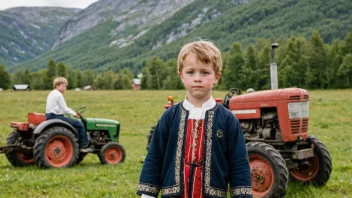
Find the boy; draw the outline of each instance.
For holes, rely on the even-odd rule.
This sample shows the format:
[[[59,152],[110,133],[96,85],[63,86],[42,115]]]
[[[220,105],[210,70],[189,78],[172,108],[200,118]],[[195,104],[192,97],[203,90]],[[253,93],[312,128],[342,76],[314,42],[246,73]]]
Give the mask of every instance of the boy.
[[[79,114],[74,111],[67,106],[64,98],[63,95],[66,90],[68,84],[67,80],[63,77],[58,77],[54,80],[53,85],[53,89],[49,94],[47,98],[46,107],[46,120],[55,119],[59,119],[65,121],[69,123],[74,127],[78,129],[79,139],[79,144],[82,152],[89,152],[90,149],[88,147],[89,143],[88,141],[88,137],[84,126],[83,123],[75,119],[69,118],[64,116],[63,114],[69,114],[76,117],[79,117]]]
[[[213,85],[217,83],[221,77],[222,61],[220,51],[213,43],[206,41],[198,41],[183,45],[178,58],[178,73],[186,89],[186,97],[184,101],[167,109],[156,126],[144,165],[141,174],[137,194],[142,194],[142,198],[157,197],[160,190],[163,197],[197,198],[212,197],[226,197],[229,187],[231,197],[252,197],[251,190],[251,181],[250,170],[246,145],[239,122],[229,110],[215,102],[212,96]]]

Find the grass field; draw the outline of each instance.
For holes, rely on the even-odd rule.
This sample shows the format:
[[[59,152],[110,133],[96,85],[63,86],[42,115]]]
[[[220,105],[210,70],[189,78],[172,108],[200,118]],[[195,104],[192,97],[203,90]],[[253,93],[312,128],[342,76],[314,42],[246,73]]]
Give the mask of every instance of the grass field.
[[[151,126],[155,124],[163,112],[167,96],[172,94],[177,102],[184,98],[184,91],[102,91],[82,92],[69,91],[64,95],[69,106],[74,109],[86,105],[85,117],[98,117],[112,119],[120,121],[121,125],[120,142],[126,150],[127,155],[124,163],[113,166],[103,166],[96,155],[90,154],[85,158],[81,164],[72,168],[43,170],[35,166],[23,168],[13,168],[4,155],[0,155],[0,197],[107,197],[137,197],[135,194],[142,166],[141,161],[146,153],[146,138]],[[325,143],[332,157],[333,169],[330,179],[324,187],[319,188],[294,182],[289,183],[286,197],[294,198],[299,197],[311,197],[328,198],[335,197],[352,198],[352,90],[333,90],[331,91],[310,91],[309,133]],[[10,121],[26,121],[28,112],[44,112],[46,97],[49,91],[39,91],[23,92],[5,91],[0,93],[0,145],[5,145],[7,135],[13,130],[9,126]],[[226,91],[215,91],[214,97],[224,97]]]

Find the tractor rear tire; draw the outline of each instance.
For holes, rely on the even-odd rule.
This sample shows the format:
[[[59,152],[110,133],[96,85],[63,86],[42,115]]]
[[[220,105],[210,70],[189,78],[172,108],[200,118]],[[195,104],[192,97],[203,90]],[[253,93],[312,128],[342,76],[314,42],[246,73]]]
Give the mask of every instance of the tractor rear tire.
[[[119,143],[115,142],[109,142],[102,147],[99,154],[98,155],[101,163],[103,164],[107,164],[114,165],[122,162],[125,160],[126,152],[125,154],[125,149]]]
[[[37,139],[34,146],[34,154],[37,165],[41,168],[60,168],[69,167],[75,165],[77,161],[79,153],[79,149],[76,137],[74,135],[71,131],[66,128],[62,127],[54,127],[44,130],[41,135]]]
[[[35,160],[33,156],[33,153],[24,153],[19,151],[13,150],[10,152],[5,154],[9,162],[15,167],[20,167],[27,166],[35,164]],[[9,144],[17,144],[19,141],[19,132],[15,129],[14,131],[9,134],[6,140],[6,143]]]
[[[332,169],[332,163],[330,155],[326,147],[323,143],[313,136],[308,136],[306,140],[307,141],[309,145],[314,145],[314,156],[313,158],[309,158],[308,161],[309,165],[305,167],[301,168],[297,168],[290,171],[293,180],[296,180],[305,183],[310,183],[314,185],[321,186],[325,185],[328,180],[329,180]]]
[[[254,197],[277,198],[281,198],[286,194],[286,190],[288,185],[289,178],[289,174],[284,160],[278,151],[273,147],[271,145],[259,142],[251,142],[247,144],[247,148],[250,165],[252,181],[252,192]]]

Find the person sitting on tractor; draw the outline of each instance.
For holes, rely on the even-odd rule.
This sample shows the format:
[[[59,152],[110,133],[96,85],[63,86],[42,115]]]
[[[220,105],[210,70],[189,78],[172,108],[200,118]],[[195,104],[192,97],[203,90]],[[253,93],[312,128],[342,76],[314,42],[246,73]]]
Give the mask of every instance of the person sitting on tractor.
[[[64,116],[64,114],[68,114],[76,117],[80,117],[80,115],[67,106],[67,105],[63,96],[63,95],[66,90],[68,83],[68,81],[63,77],[57,77],[53,82],[53,89],[49,94],[47,98],[46,105],[46,120],[55,119],[59,119],[65,121],[69,123],[74,127],[78,129],[79,141],[79,145],[82,152],[87,152],[91,148],[87,147],[89,146],[88,136],[86,132],[85,127],[81,121],[67,117]]]

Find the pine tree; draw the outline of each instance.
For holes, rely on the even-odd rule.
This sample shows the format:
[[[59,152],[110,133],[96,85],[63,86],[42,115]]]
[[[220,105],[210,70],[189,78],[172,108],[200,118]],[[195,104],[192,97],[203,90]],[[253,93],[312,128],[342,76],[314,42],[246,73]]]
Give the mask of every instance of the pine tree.
[[[4,65],[0,65],[0,88],[5,89],[9,88],[10,87],[11,79],[10,75],[5,66]]]
[[[232,47],[229,52],[227,52],[224,56],[224,63],[223,76],[222,76],[220,84],[223,89],[228,89],[238,87],[242,86],[241,85],[241,81],[240,76],[242,72],[242,68],[244,64],[244,58],[243,53],[241,49],[241,44],[236,42],[232,44]]]
[[[308,83],[306,80],[306,85],[310,88],[327,88],[328,86],[328,78],[327,80],[328,73],[328,69],[327,65],[326,54],[323,41],[321,37],[320,36],[319,32],[315,31],[314,31],[310,40],[308,54],[308,72],[315,78],[313,79],[309,78]]]

